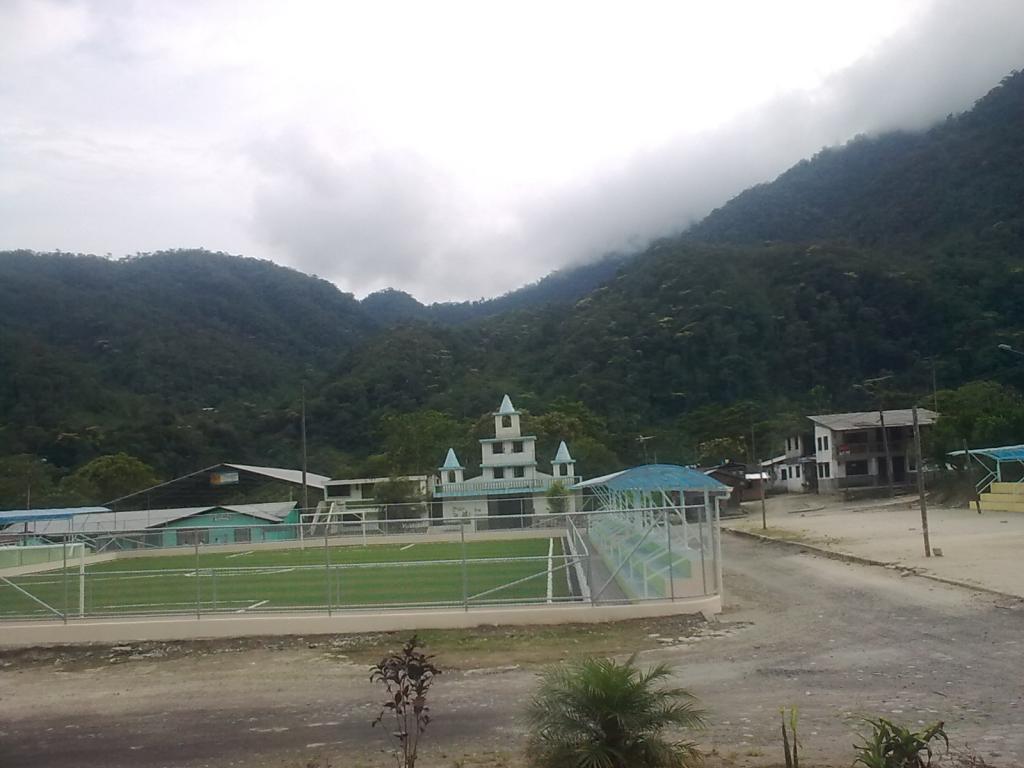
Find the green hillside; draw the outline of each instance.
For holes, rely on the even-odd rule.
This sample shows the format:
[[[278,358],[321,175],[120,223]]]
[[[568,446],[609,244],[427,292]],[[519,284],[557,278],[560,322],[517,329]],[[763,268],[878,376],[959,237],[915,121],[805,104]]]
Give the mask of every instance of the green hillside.
[[[927,395],[934,378],[943,390],[988,381],[942,398],[974,415],[948,421],[971,440],[1024,440],[1024,366],[995,345],[1024,343],[1024,106],[1024,75],[1013,74],[964,115],[949,118],[924,133],[861,138],[801,163],[772,182],[746,191],[682,236],[653,243],[645,252],[578,273],[568,272],[493,302],[426,307],[400,292],[383,292],[360,303],[324,281],[261,261],[184,250],[118,261],[58,254],[0,253],[0,458],[0,507],[17,504],[28,465],[58,494],[60,478],[100,455],[126,451],[168,476],[222,460],[297,465],[297,410],[301,381],[307,384],[312,469],[329,473],[430,469],[450,443],[469,453],[485,424],[481,419],[508,391],[530,414],[527,426],[541,436],[541,453],[558,437],[569,438],[584,473],[595,474],[641,458],[636,435],[656,434],[650,446],[661,460],[695,461],[713,444],[742,453],[752,422],[764,447],[810,410],[872,407],[858,383],[890,372],[888,400],[903,405]]]

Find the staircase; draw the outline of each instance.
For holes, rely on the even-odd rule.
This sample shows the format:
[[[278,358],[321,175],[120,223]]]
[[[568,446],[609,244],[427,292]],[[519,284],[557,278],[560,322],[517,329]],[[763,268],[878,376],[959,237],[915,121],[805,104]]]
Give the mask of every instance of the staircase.
[[[980,508],[987,511],[1020,512],[1024,513],[1024,483],[993,482],[988,490],[980,495]]]

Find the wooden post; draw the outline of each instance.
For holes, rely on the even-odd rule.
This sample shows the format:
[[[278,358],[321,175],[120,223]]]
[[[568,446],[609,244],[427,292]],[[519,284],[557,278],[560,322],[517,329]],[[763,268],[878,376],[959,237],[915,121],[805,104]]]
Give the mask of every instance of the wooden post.
[[[883,441],[883,448],[886,462],[887,474],[888,496],[894,497],[893,474],[893,467],[892,460],[884,417],[884,409],[880,408],[879,411],[881,429]]]
[[[923,471],[923,460],[917,408],[915,405],[912,409],[912,417],[917,463],[917,481],[920,504],[925,553],[926,557],[931,557],[927,512],[927,506],[925,494]]]

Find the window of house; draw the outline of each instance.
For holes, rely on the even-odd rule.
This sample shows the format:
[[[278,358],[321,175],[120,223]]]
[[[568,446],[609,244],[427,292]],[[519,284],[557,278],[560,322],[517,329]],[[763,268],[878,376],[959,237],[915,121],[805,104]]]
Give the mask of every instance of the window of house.
[[[830,464],[826,463],[825,462],[822,466],[825,478],[829,478],[830,476]]]
[[[448,474],[448,482],[451,483],[455,483],[456,481],[456,474],[454,471],[450,471],[446,474]]]
[[[501,424],[503,428],[510,428],[512,425],[512,419],[510,415],[505,415],[501,417]]]
[[[504,479],[504,468],[498,467],[493,468],[493,475],[494,479]]]
[[[822,438],[824,450],[828,450],[829,448],[829,437],[826,435],[822,437]]]
[[[782,467],[781,472],[781,480],[788,480],[788,476],[787,469]]]
[[[351,496],[351,486],[347,485],[340,485],[338,486],[334,486],[331,490],[331,495],[339,497],[347,497]]]
[[[525,477],[525,467],[518,466],[513,468],[514,477],[521,478]]]
[[[866,460],[859,460],[857,461],[851,461],[846,463],[846,476],[862,476],[868,474],[868,464]]]
[[[800,465],[796,465],[794,468],[794,477],[796,478],[800,478],[801,476],[801,469]]]
[[[816,443],[817,449],[818,451],[822,450],[822,443],[821,438],[819,435],[816,439]]]
[[[562,464],[559,468],[559,474],[563,476],[567,476],[568,474],[568,465]]]
[[[524,450],[524,443],[521,441],[514,441],[512,444],[512,449],[513,453],[522,453]]]
[[[496,442],[492,444],[492,453],[497,454],[504,454],[504,442]]]

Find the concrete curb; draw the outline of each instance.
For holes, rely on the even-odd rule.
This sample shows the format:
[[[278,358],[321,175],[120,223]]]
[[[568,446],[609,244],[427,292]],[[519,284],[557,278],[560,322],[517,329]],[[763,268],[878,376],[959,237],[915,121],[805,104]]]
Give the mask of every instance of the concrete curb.
[[[925,572],[918,569],[895,562],[876,560],[832,550],[815,545],[767,536],[748,531],[722,526],[722,530],[733,535],[800,551],[807,551],[834,560],[868,566],[880,567],[898,571],[940,583],[992,595],[1020,601],[1024,597],[982,586]]]

